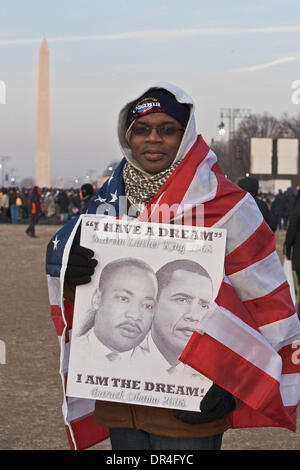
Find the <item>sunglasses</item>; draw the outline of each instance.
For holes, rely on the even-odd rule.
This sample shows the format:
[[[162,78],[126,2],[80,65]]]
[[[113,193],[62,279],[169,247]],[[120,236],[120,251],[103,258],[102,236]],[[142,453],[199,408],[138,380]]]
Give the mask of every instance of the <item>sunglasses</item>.
[[[154,129],[155,129],[160,138],[168,137],[172,137],[179,133],[180,132],[184,132],[185,128],[179,128],[175,126],[171,126],[169,125],[167,126],[152,127],[144,126],[137,126],[133,127],[131,131],[132,135],[139,137],[149,137],[153,130]]]

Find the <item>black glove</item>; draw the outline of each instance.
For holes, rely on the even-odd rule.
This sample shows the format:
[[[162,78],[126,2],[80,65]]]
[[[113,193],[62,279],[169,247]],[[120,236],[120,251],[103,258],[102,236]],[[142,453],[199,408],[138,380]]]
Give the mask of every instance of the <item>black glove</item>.
[[[202,400],[200,404],[200,412],[189,411],[179,410],[174,410],[173,413],[175,417],[185,423],[190,424],[199,424],[211,422],[222,418],[230,412],[234,410],[236,405],[233,397],[231,394],[220,387],[216,384],[214,383]]]
[[[91,281],[91,276],[93,275],[97,261],[96,259],[92,259],[94,255],[93,251],[89,249],[76,244],[71,248],[67,267],[65,277],[65,281],[67,285],[73,286],[85,284]]]

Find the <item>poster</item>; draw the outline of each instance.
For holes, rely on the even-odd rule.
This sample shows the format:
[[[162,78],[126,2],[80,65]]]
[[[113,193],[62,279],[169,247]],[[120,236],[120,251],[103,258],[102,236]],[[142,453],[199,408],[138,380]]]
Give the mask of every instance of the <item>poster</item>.
[[[116,219],[108,216],[82,215],[81,245],[93,250],[98,263],[90,283],[77,287],[75,301],[67,387],[67,396],[199,411],[200,401],[212,385],[210,380],[178,360],[194,331],[201,332],[201,320],[213,306],[223,278],[226,230],[163,224],[152,224],[131,219]]]
[[[251,138],[250,143],[251,141],[250,158],[250,174],[266,174],[271,175],[272,173],[273,143],[273,140],[270,138]]]
[[[296,139],[283,138],[277,140],[277,171],[278,175],[282,175],[286,174],[291,175],[298,175],[299,141],[300,140]]]

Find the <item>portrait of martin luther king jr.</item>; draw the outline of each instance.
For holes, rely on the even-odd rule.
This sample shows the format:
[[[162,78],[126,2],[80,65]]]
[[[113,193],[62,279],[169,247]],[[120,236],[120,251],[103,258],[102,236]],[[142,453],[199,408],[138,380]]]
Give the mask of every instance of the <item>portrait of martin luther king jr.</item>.
[[[80,341],[80,357],[85,357],[89,364],[99,364],[118,359],[130,359],[133,352],[143,341],[150,330],[156,306],[157,288],[157,281],[154,270],[141,259],[133,258],[121,258],[106,264],[101,273],[98,287],[95,291],[92,298],[92,308],[88,313],[86,322],[77,336]],[[101,357],[106,360],[100,362]]]

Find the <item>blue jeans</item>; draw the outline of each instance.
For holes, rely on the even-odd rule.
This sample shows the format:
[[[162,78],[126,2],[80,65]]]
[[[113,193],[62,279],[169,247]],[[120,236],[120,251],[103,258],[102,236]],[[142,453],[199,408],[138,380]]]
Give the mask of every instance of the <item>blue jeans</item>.
[[[223,434],[224,433],[208,437],[198,438],[174,438],[155,435],[141,430],[122,428],[110,428],[110,435],[112,450],[220,450],[221,448]]]
[[[14,204],[10,206],[10,211],[12,225],[13,224],[19,223],[18,222],[19,207],[16,205]]]
[[[31,224],[30,224],[33,228],[38,222],[38,215],[36,214],[32,214],[31,217]]]

